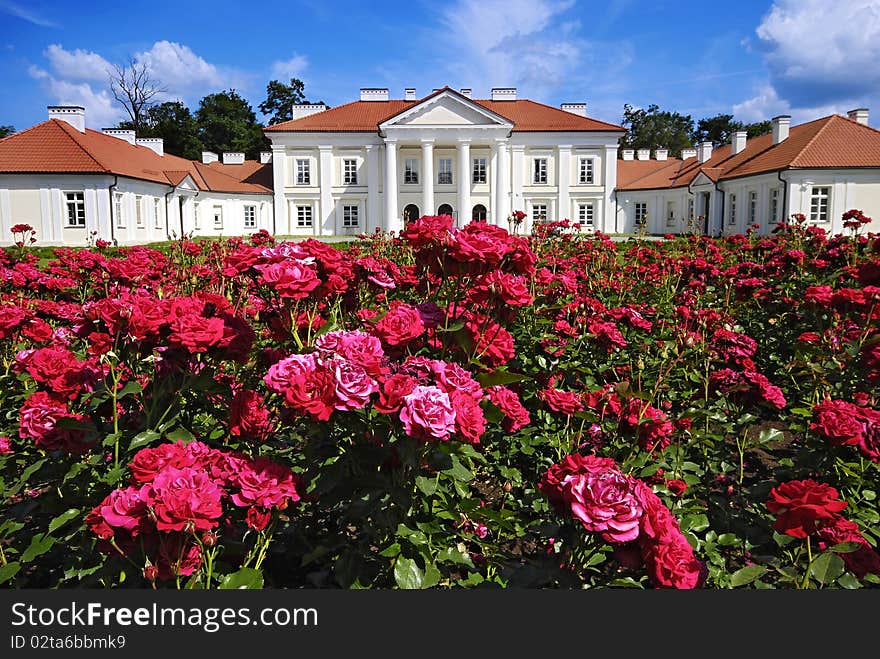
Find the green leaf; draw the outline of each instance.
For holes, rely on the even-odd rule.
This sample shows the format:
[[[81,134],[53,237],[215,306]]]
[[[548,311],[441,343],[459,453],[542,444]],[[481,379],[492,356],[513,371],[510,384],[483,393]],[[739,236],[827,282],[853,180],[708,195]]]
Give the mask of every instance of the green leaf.
[[[75,518],[80,514],[80,509],[73,508],[66,511],[52,520],[51,521],[48,528],[48,532],[51,533]]]
[[[222,579],[218,589],[245,589],[258,590],[263,588],[263,575],[261,570],[250,568],[242,568],[235,572],[227,575]]]
[[[497,385],[503,385],[530,380],[533,378],[522,374],[514,373],[502,369],[498,369],[489,373],[481,373],[476,378],[479,383],[485,388]]]
[[[115,446],[117,440],[121,437],[121,433],[111,433],[106,436],[102,442],[102,446],[108,447]]]
[[[20,570],[21,566],[19,562],[10,562],[0,568],[0,584],[2,584],[14,577],[18,572]]]
[[[134,395],[139,394],[143,392],[143,388],[137,381],[131,381],[126,383],[123,387],[117,394],[117,400],[121,399],[129,395]]]
[[[704,514],[697,514],[695,515],[689,515],[684,518],[681,523],[681,531],[690,531],[699,532],[709,528],[709,522],[708,517]]]
[[[472,560],[468,552],[460,550],[456,548],[447,548],[438,552],[436,560],[439,562],[449,562],[474,568]]]
[[[418,565],[415,560],[401,556],[397,558],[394,568],[394,574],[395,580],[399,588],[404,589],[423,589],[425,581],[425,573]]]
[[[754,581],[767,572],[767,568],[761,565],[749,565],[738,570],[732,575],[731,584],[734,588],[746,585]]]
[[[863,544],[857,542],[853,542],[842,542],[831,547],[829,547],[827,551],[830,551],[838,554],[845,553],[850,553],[856,551],[864,546]]]
[[[774,442],[781,441],[784,437],[784,432],[781,430],[773,428],[766,428],[759,433],[758,442],[763,445]]]
[[[452,455],[451,458],[453,465],[450,469],[443,470],[443,473],[452,476],[457,481],[468,482],[472,480],[474,476],[472,472],[463,466],[456,455]]]
[[[436,492],[437,486],[437,480],[420,476],[416,478],[416,485],[425,495],[430,496]]]
[[[823,584],[827,584],[832,582],[844,573],[845,567],[844,561],[835,553],[826,551],[814,559],[810,566],[810,573],[816,580]]]
[[[129,451],[132,452],[148,445],[160,438],[160,434],[150,430],[146,430],[136,435],[129,444]]]
[[[45,534],[39,534],[34,536],[30,544],[21,557],[21,561],[25,563],[31,562],[35,558],[44,554],[52,548],[56,541],[56,539],[47,533]]]
[[[428,564],[424,573],[424,580],[422,584],[422,589],[432,587],[438,584],[442,575],[434,563]]]
[[[392,558],[400,554],[400,547],[399,543],[395,542],[379,553],[379,555],[388,558]]]
[[[182,441],[186,444],[195,440],[195,436],[188,430],[182,427],[179,427],[165,434],[169,440],[176,441]]]

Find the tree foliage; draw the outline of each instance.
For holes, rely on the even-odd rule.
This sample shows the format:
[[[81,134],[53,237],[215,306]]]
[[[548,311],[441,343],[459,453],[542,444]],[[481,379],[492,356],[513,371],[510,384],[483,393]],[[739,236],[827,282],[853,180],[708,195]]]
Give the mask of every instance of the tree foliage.
[[[258,108],[265,115],[270,115],[269,124],[275,124],[292,119],[292,105],[306,103],[303,81],[291,77],[289,85],[276,80],[271,80],[266,87],[266,100],[260,103]]]
[[[155,102],[157,96],[167,91],[161,82],[153,77],[146,63],[136,61],[133,57],[129,57],[127,65],[114,65],[112,70],[108,71],[110,90],[114,97],[124,108],[128,115],[132,126],[136,134],[140,134],[145,123],[147,111]]]
[[[232,89],[221,92],[210,94],[201,99],[195,118],[198,128],[198,136],[205,149],[217,152],[243,151],[248,159],[258,159],[260,151],[269,150],[270,142],[262,133],[263,126],[257,122],[255,114],[249,102]]]
[[[169,101],[150,107],[146,114],[145,122],[137,136],[142,137],[161,137],[164,141],[164,152],[190,159],[200,160],[203,146],[199,136],[198,125],[195,118],[187,106],[179,101]],[[131,121],[126,121],[119,124],[119,128],[135,129]]]
[[[4,138],[16,132],[14,126],[10,125],[0,125],[0,139]]]
[[[694,121],[690,115],[682,115],[676,112],[663,111],[655,104],[649,105],[647,109],[634,107],[625,103],[621,125],[626,128],[626,133],[621,141],[621,148],[644,149],[668,148],[670,156],[679,156],[682,149],[691,146],[691,138],[694,128]]]
[[[746,131],[748,140],[771,131],[771,121],[766,121],[749,124],[734,120],[732,114],[719,114],[712,117],[700,119],[693,132],[692,137],[694,143],[706,141],[711,141],[715,147],[731,142],[733,133],[739,131]]]

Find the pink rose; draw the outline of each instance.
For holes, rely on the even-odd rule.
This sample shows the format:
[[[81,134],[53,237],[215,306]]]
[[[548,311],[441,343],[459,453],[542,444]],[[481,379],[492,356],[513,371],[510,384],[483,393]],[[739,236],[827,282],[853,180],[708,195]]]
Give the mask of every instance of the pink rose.
[[[316,366],[316,359],[313,353],[296,354],[281,360],[270,367],[263,379],[268,388],[272,391],[281,395],[291,386],[292,381],[298,377],[303,376],[315,370]]]
[[[179,469],[168,466],[158,473],[152,483],[143,486],[140,492],[141,499],[145,501],[155,516],[155,527],[161,531],[182,531],[209,530],[217,525],[217,520],[222,514],[221,498],[223,492],[204,470],[189,468]]]
[[[435,386],[416,386],[412,392],[405,397],[399,416],[403,424],[405,432],[412,437],[429,441],[434,440],[446,440],[455,430],[455,413],[447,393]]]
[[[250,507],[255,506],[265,509],[276,508],[280,510],[286,508],[289,503],[294,503],[300,500],[301,496],[297,488],[302,487],[300,481],[287,466],[279,464],[265,458],[258,458],[250,463],[243,463],[240,470],[233,478],[233,485],[239,487],[239,492],[231,494],[231,499],[234,504],[241,507]]]
[[[379,390],[378,383],[368,375],[365,369],[361,366],[345,359],[336,358],[327,362],[326,366],[331,369],[334,377],[335,408],[339,410],[352,410],[363,409],[369,401],[371,395]]]

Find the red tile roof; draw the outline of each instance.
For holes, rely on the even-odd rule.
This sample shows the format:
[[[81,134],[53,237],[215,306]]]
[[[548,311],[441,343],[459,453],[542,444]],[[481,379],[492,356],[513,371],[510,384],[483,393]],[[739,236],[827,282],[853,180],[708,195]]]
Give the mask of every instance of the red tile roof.
[[[200,163],[169,154],[160,156],[151,149],[89,129],[82,133],[65,121],[51,119],[0,140],[0,173],[82,173],[111,174],[169,185],[178,185],[187,175],[191,176],[199,188],[207,191],[241,193],[271,193],[271,166],[248,161],[243,166],[228,165],[213,169]]]
[[[711,158],[701,165],[695,156],[686,160],[670,159],[664,167],[662,161],[618,161],[618,188],[631,190],[685,187],[701,172],[714,181],[793,168],[880,168],[880,131],[840,115],[831,115],[813,121],[791,127],[789,137],[775,146],[772,142],[772,135],[767,134],[748,140],[745,149],[737,154],[731,156],[731,145],[725,145],[713,150]],[[654,162],[655,166],[645,166],[644,162]]]
[[[271,132],[378,132],[379,124],[447,90],[460,98],[466,98],[455,90],[445,87],[419,100],[355,101],[322,111],[305,117],[268,126],[265,130]],[[604,131],[625,131],[621,126],[581,116],[527,99],[500,101],[467,98],[466,100],[477,104],[511,122],[515,132]]]

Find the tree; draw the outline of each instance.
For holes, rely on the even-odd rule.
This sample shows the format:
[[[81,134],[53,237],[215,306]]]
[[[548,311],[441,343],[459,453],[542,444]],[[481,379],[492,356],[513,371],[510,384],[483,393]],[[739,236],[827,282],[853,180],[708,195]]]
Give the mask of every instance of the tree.
[[[290,84],[284,84],[277,80],[271,80],[268,84],[266,89],[267,99],[257,106],[264,115],[272,115],[269,121],[270,125],[292,119],[292,105],[307,102],[304,92],[304,84],[300,79],[290,78]]]
[[[758,122],[745,125],[743,129],[747,131],[747,138],[751,139],[758,136],[772,132],[772,124],[770,120]]]
[[[0,139],[4,138],[16,132],[14,126],[10,125],[0,125]]]
[[[700,119],[695,129],[692,134],[692,140],[694,144],[706,141],[711,141],[715,147],[730,143],[734,132],[742,130],[744,125],[738,121],[733,121],[733,114],[718,114],[716,116]]]
[[[164,152],[189,159],[200,160],[203,147],[199,138],[197,121],[188,108],[181,101],[169,101],[150,107],[146,113],[145,122],[142,126],[139,137],[163,137]],[[134,129],[131,121],[120,122],[118,128]]]
[[[690,115],[682,115],[676,112],[661,111],[656,104],[651,104],[647,109],[637,108],[625,103],[622,125],[628,130],[621,141],[621,148],[646,149],[667,148],[671,156],[679,156],[681,149],[691,146],[691,135],[694,129],[694,123]]]
[[[153,78],[146,63],[137,61],[130,57],[126,66],[114,65],[113,70],[108,71],[110,89],[116,100],[124,107],[130,118],[131,124],[136,134],[140,134],[144,124],[146,112],[153,103],[156,96],[167,91],[160,81]]]
[[[256,116],[250,104],[233,89],[227,91],[211,94],[202,98],[195,114],[199,138],[206,149],[219,153],[231,151],[243,151],[249,159],[257,159],[260,152],[270,149],[270,142],[262,133],[263,126],[256,121]]]

